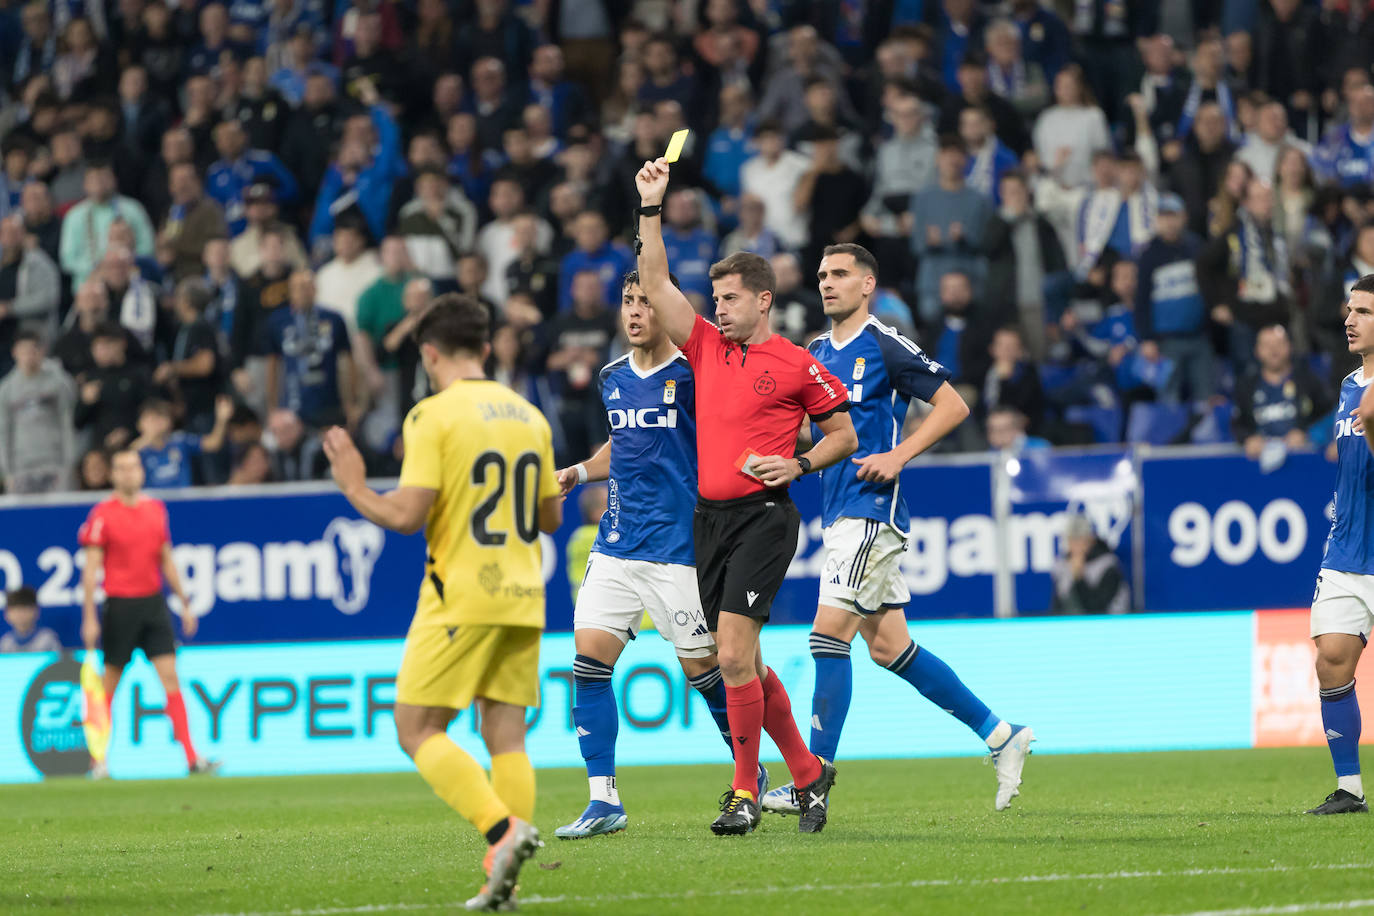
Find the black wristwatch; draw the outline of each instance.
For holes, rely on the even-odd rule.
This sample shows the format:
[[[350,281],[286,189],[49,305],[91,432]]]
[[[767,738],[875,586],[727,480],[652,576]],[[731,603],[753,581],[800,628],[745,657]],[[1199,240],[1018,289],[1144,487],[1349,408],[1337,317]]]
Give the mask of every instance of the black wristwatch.
[[[659,205],[641,206],[636,209],[636,214],[640,216],[649,217],[659,216],[663,205]]]
[[[801,470],[801,475],[804,475],[810,472],[812,468],[812,462],[804,456],[794,456]]]

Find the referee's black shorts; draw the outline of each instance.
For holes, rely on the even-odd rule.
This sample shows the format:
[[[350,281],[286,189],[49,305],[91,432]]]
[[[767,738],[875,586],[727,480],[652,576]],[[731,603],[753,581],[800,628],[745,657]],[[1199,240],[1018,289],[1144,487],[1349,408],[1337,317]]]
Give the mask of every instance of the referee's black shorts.
[[[102,644],[105,664],[120,667],[128,666],[135,649],[141,649],[149,660],[161,655],[172,654],[175,650],[175,640],[169,610],[161,593],[145,597],[110,597],[106,599],[102,633]]]
[[[786,490],[763,492],[732,500],[713,500],[699,498],[694,515],[694,535],[700,596],[709,629],[715,632],[721,611],[739,614],[764,621],[769,619],[771,606],[795,553],[799,534],[800,514]]]

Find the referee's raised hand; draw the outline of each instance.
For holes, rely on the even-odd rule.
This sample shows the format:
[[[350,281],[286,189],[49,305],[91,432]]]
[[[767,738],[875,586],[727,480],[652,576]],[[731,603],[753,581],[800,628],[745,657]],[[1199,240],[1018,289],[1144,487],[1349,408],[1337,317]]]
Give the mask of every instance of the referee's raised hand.
[[[655,206],[661,204],[665,196],[669,181],[670,167],[664,157],[653,161],[646,161],[644,165],[635,176],[635,183],[640,195],[642,206]]]

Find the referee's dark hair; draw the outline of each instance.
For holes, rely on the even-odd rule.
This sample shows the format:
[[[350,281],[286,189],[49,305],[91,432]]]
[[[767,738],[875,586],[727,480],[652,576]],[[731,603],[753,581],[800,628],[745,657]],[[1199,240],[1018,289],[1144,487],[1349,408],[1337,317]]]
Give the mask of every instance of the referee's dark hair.
[[[850,255],[861,268],[876,278],[878,274],[878,264],[875,256],[866,248],[855,243],[841,243],[827,246],[823,249],[822,258],[834,255]]]
[[[1352,287],[1351,292],[1374,293],[1374,274],[1366,274],[1358,279]]]
[[[760,255],[746,252],[737,252],[711,265],[709,272],[709,278],[714,281],[730,275],[738,275],[742,285],[756,295],[767,292],[771,295],[775,293],[776,279],[774,272],[768,260]]]
[[[484,346],[490,341],[490,317],[486,308],[473,296],[456,293],[448,293],[436,297],[419,319],[411,335],[417,347],[426,343],[433,344],[443,355],[450,356],[460,351],[478,357],[483,356]]]

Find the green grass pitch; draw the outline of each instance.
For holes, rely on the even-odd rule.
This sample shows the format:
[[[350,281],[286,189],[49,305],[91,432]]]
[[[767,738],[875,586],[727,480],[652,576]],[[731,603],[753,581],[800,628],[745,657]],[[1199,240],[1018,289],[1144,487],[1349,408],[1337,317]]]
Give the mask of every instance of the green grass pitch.
[[[587,783],[579,770],[540,771],[538,821],[548,845],[521,875],[521,910],[530,913],[824,913],[1268,913],[1373,910],[1374,824],[1367,814],[1319,819],[1300,815],[1334,786],[1325,749],[1030,757],[1021,796],[1007,813],[993,812],[994,772],[974,758],[907,761],[841,761],[829,827],[819,836],[798,836],[794,820],[766,815],[760,830],[746,838],[716,838],[707,829],[728,776],[728,766],[624,769],[619,782],[631,819],[628,833],[586,841],[556,841],[551,830],[581,812]],[[93,783],[77,780],[0,788],[0,913],[125,914],[272,914],[280,916],[455,912],[480,883],[481,840],[412,774]]]

